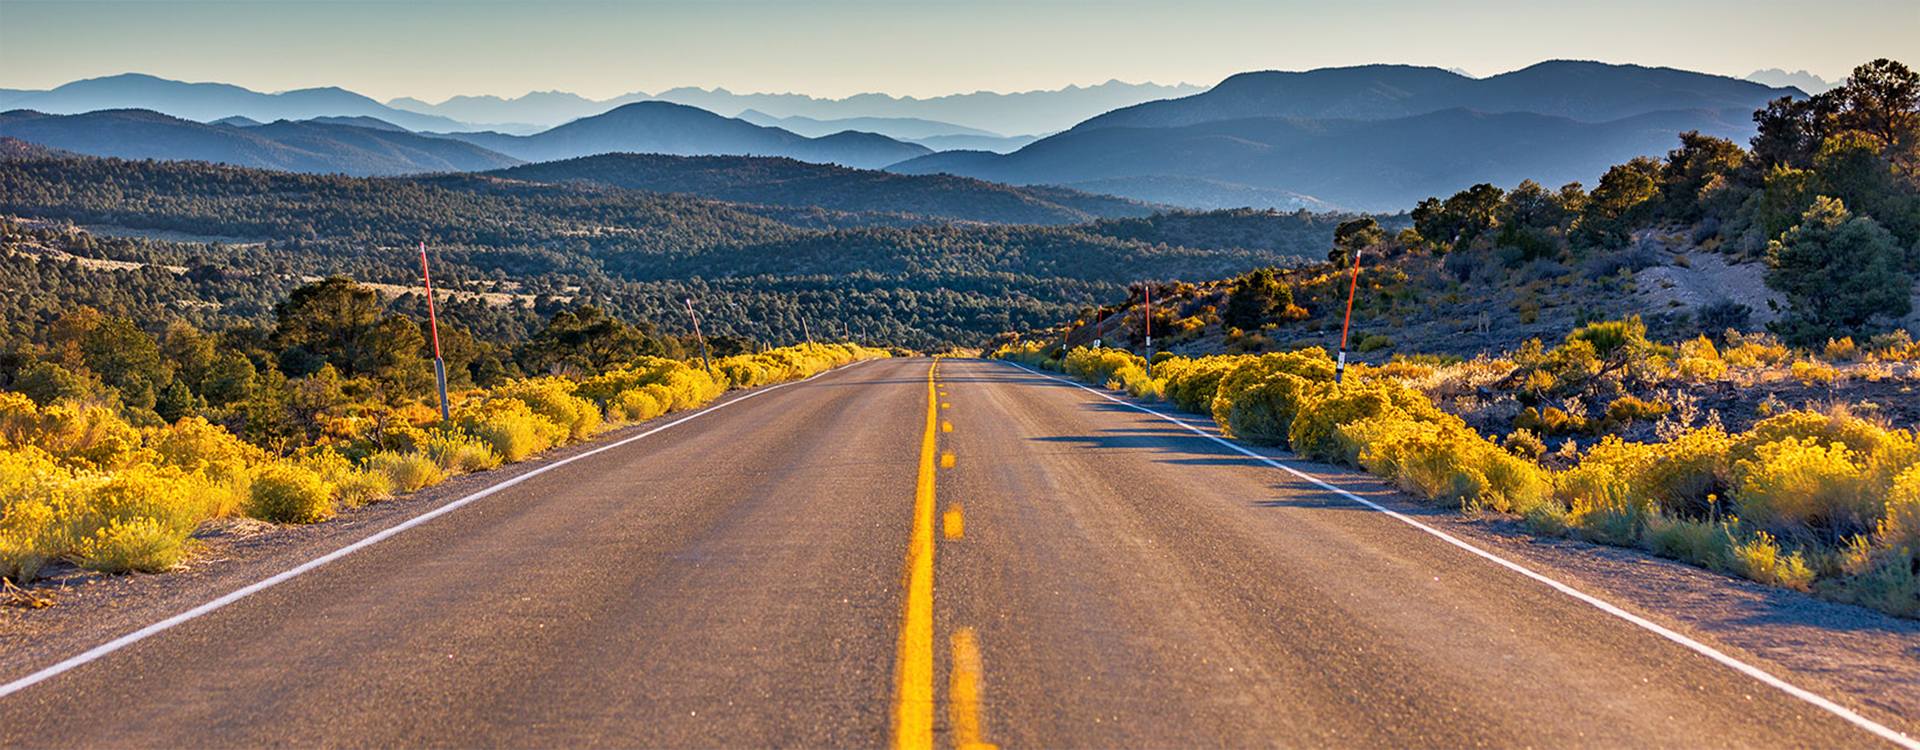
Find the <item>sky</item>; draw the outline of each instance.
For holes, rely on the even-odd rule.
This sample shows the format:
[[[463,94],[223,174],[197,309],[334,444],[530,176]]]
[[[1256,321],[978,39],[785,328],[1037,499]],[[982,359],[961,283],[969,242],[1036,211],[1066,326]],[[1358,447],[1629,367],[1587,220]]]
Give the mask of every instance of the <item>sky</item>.
[[[919,0],[487,1],[235,0],[218,1],[0,0],[0,88],[43,89],[84,78],[135,72],[179,80],[226,82],[265,92],[337,85],[384,101],[406,95],[436,103],[456,94],[515,96],[534,90],[564,90],[597,99],[682,86],[837,97],[872,92],[923,97],[977,91],[1021,91],[1122,81],[1211,85],[1234,73],[1255,70],[1297,70],[1381,62],[1438,66],[1484,77],[1550,59],[1590,59],[1743,76],[1762,68],[1805,69],[1830,80],[1844,78],[1854,65],[1885,56],[1920,67],[1920,0],[1369,0],[1268,2],[1204,0],[1021,0]]]

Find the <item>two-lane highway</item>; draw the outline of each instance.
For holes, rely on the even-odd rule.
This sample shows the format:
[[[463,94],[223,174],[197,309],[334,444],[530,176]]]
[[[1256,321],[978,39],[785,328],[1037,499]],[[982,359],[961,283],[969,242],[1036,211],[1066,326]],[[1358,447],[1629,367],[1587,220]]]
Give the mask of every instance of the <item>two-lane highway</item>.
[[[0,743],[9,746],[512,746],[941,747],[1292,746],[1841,747],[1891,745],[1837,716],[1526,577],[1171,424],[1068,384],[991,361],[906,359],[867,363],[762,395],[546,472],[301,575],[0,698]]]

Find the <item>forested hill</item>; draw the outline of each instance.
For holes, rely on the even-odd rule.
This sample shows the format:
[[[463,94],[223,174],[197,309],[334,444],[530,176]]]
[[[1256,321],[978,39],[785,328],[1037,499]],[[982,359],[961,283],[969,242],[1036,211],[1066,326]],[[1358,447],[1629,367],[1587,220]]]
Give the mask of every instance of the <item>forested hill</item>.
[[[787,158],[728,156],[680,156],[620,153],[525,165],[486,173],[503,178],[546,183],[588,182],[632,189],[686,194],[733,202],[787,206],[814,206],[841,211],[898,213],[940,220],[1006,224],[1073,224],[1102,218],[1139,217],[1166,208],[1120,198],[1045,186],[1018,187],[949,175],[904,175],[805,162]]]
[[[710,331],[780,343],[803,339],[809,322],[879,343],[922,346],[977,343],[1002,330],[1040,324],[1090,305],[1125,297],[1125,285],[1141,279],[1212,278],[1323,256],[1332,230],[1345,217],[1248,211],[1158,215],[1056,227],[926,226],[814,230],[776,219],[795,212],[599,186],[540,184],[469,175],[382,179],[302,175],[188,162],[135,162],[107,159],[20,159],[0,162],[0,214],[76,224],[177,232],[208,238],[207,243],[103,243],[74,252],[112,260],[185,266],[207,281],[172,300],[153,300],[139,274],[106,270],[79,272],[93,285],[133,285],[107,297],[152,300],[128,306],[126,313],[156,327],[205,302],[219,305],[223,279],[347,275],[362,281],[410,286],[418,276],[415,243],[426,240],[434,253],[436,282],[450,289],[514,295],[538,317],[588,302],[632,322],[649,321],[672,333],[684,326],[683,298],[693,297],[715,313]],[[29,255],[0,254],[0,263],[46,263]]]

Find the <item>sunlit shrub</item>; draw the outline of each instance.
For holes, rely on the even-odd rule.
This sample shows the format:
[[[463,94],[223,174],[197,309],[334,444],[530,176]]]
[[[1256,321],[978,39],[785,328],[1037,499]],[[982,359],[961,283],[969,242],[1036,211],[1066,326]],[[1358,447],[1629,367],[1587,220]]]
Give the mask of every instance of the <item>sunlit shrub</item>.
[[[1855,461],[1857,454],[1839,442],[1822,445],[1816,438],[1801,440],[1788,439],[1759,446],[1754,458],[1734,463],[1735,502],[1739,517],[1757,527],[1778,533],[1800,535],[1815,530],[1830,541],[1869,530],[1883,507],[1879,498],[1870,495],[1865,469]]]
[[[1315,347],[1298,351],[1239,358],[1239,364],[1220,380],[1210,409],[1216,421],[1229,431],[1233,431],[1230,414],[1242,393],[1259,386],[1271,376],[1285,374],[1303,382],[1283,387],[1298,392],[1304,383],[1327,383],[1333,380],[1335,368],[1333,361],[1322,348]],[[1291,425],[1294,407],[1289,396],[1274,403],[1285,408],[1280,411],[1262,415],[1249,412],[1244,420],[1250,425],[1257,421],[1269,421],[1275,424],[1271,431],[1277,444],[1283,440]]]
[[[563,442],[568,436],[568,430],[533,412],[524,402],[514,399],[495,399],[470,407],[455,415],[455,419],[461,430],[485,442],[505,462],[517,462],[536,452],[548,449]]]
[[[1729,368],[1728,364],[1720,355],[1712,341],[1703,335],[1693,340],[1683,342],[1678,346],[1679,356],[1675,363],[1676,373],[1683,380],[1697,383],[1714,381],[1724,376]]]
[[[1589,420],[1579,415],[1572,415],[1556,407],[1526,407],[1513,421],[1514,428],[1527,430],[1543,436],[1556,436],[1589,432],[1592,426]]]
[[[1152,365],[1153,379],[1165,382],[1165,394],[1177,409],[1198,413],[1209,413],[1221,380],[1241,362],[1239,357],[1214,356],[1197,359],[1174,357]]]
[[[329,486],[333,488],[333,497],[338,504],[350,507],[357,507],[389,499],[393,490],[393,483],[387,474],[358,467],[337,450],[323,449],[306,453],[300,460],[301,465],[315,472]]]
[[[1775,538],[1764,531],[1759,531],[1752,540],[1733,546],[1729,568],[1735,572],[1754,581],[1770,585],[1807,591],[1815,575],[1799,552],[1784,553]]]
[[[314,470],[290,463],[276,462],[266,465],[256,476],[253,486],[253,497],[248,513],[259,519],[276,523],[312,523],[326,520],[334,514],[331,489]]]
[[[1419,495],[1459,505],[1482,504],[1502,512],[1529,514],[1547,501],[1551,491],[1550,477],[1539,467],[1513,456],[1458,425],[1408,420],[1391,416],[1348,423],[1335,429],[1341,443],[1361,447],[1358,463],[1367,470]]]
[[[155,573],[171,568],[186,554],[189,538],[157,518],[137,517],[113,518],[85,541],[76,553],[76,561],[81,567],[107,573],[120,573],[132,571]]]
[[[590,437],[602,429],[602,418],[599,410],[590,400],[574,395],[575,383],[561,378],[543,378],[515,382],[496,389],[493,394],[494,399],[513,399],[521,401],[535,413],[566,430],[569,438],[578,440]]]
[[[411,492],[444,480],[444,473],[435,461],[420,453],[402,453],[383,451],[372,455],[366,460],[365,469],[370,472],[384,474],[396,491]]]
[[[432,430],[427,433],[419,449],[442,470],[455,474],[489,470],[501,465],[501,457],[483,440],[461,432],[450,430]]]
[[[1439,412],[1423,394],[1391,381],[1362,382],[1324,391],[1304,400],[1298,407],[1289,429],[1289,440],[1293,450],[1303,456],[1329,462],[1349,462],[1353,460],[1335,439],[1335,431],[1339,425],[1362,420],[1386,417],[1442,423],[1458,423],[1457,419]]]
[[[1730,332],[1727,341],[1728,345],[1722,356],[1732,366],[1748,368],[1784,364],[1792,358],[1792,351],[1767,334]]]
[[[29,412],[24,406],[32,404],[16,394],[8,394],[15,396],[4,405],[4,425],[0,425],[9,442],[17,446],[36,446],[61,463],[77,468],[110,471],[149,459],[140,432],[105,407],[68,404],[55,404]]]
[[[1793,378],[1807,385],[1828,385],[1840,379],[1844,376],[1835,368],[1825,363],[1807,360],[1793,362],[1790,368],[1790,373]]]
[[[1617,426],[1625,426],[1637,421],[1650,421],[1669,413],[1672,409],[1671,405],[1657,401],[1649,402],[1628,394],[1611,402],[1606,411],[1606,421]]]
[[[1892,550],[1904,550],[1907,556],[1920,555],[1920,466],[1915,466],[1899,474],[1888,493],[1883,517],[1877,526],[1876,535],[1879,544]]]
[[[150,445],[162,463],[203,475],[214,481],[240,481],[249,477],[249,467],[267,460],[265,452],[241,440],[226,428],[208,422],[197,415],[183,418],[170,427],[155,431]]]
[[[1502,442],[1501,446],[1510,453],[1518,457],[1534,460],[1538,459],[1546,453],[1547,447],[1538,434],[1524,428],[1514,430]]]

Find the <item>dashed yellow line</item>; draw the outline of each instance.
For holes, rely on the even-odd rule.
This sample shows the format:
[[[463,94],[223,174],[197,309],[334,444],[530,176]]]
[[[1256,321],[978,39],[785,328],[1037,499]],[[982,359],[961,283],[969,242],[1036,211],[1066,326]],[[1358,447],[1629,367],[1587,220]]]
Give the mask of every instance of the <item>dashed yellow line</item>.
[[[944,536],[948,539],[956,539],[963,538],[965,528],[963,510],[961,504],[955,503],[950,506],[943,517],[943,524]]]
[[[955,464],[955,456],[951,453],[941,454],[940,463],[941,468],[952,468]]]
[[[952,432],[953,427],[950,422],[942,422],[941,427],[941,432],[946,433]]]
[[[933,602],[936,426],[938,422],[935,365],[929,368],[927,379],[927,419],[922,441],[914,506],[914,516],[908,555],[906,596],[897,655],[892,746],[898,750],[931,750],[933,721]]]
[[[956,630],[951,637],[952,655],[949,690],[949,718],[956,750],[996,750],[996,746],[983,741],[979,712],[982,666],[979,648],[973,629],[964,627]]]

